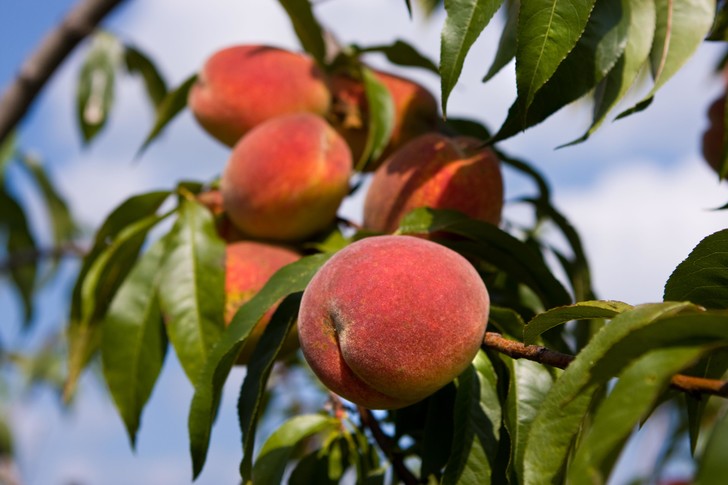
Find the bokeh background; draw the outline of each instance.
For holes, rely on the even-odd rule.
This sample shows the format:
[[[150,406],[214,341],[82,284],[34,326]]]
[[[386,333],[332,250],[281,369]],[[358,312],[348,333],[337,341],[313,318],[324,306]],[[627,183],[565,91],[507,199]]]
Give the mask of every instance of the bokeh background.
[[[606,125],[584,144],[561,149],[555,147],[579,137],[590,124],[590,104],[577,102],[535,128],[502,143],[500,148],[537,166],[551,182],[556,204],[582,234],[598,297],[636,303],[661,300],[663,284],[679,261],[706,235],[726,227],[726,212],[710,210],[728,202],[728,191],[700,156],[700,138],[707,125],[707,105],[722,92],[723,82],[713,69],[722,52],[717,45],[704,44],[686,66],[660,91],[647,111]],[[85,229],[92,231],[116,205],[130,195],[157,188],[170,188],[185,179],[209,181],[222,171],[229,150],[205,134],[184,111],[139,159],[134,156],[152,124],[153,114],[138,79],[120,75],[117,85],[116,102],[106,129],[90,146],[84,146],[75,120],[75,86],[87,44],[81,45],[55,75],[20,126],[19,146],[39,156]],[[6,390],[0,405],[9,416],[16,443],[18,473],[25,484],[182,484],[191,482],[186,420],[192,389],[171,351],[144,415],[135,453],[130,449],[125,430],[98,375],[88,371],[73,406],[63,409],[57,392],[41,386],[19,395]],[[213,51],[235,43],[264,43],[299,50],[298,43],[283,9],[273,0],[238,1],[230,0],[128,0],[105,20],[103,27],[150,55],[170,86],[176,86],[198,69]],[[342,42],[366,45],[388,44],[401,37],[437,61],[444,11],[426,19],[417,8],[411,20],[401,0],[323,0],[315,2],[318,17]],[[516,95],[513,62],[486,85],[480,81],[493,58],[503,22],[498,15],[472,48],[459,83],[450,98],[449,115],[474,118],[496,129]],[[70,292],[77,261],[65,261],[58,276],[45,287],[37,302],[33,331],[21,332],[22,309],[10,286],[0,278],[0,341],[6,348],[39,349],[65,326]],[[3,3],[0,18],[0,88],[5,88],[36,44],[75,2],[68,0],[22,0]],[[240,442],[235,403],[245,370],[236,369],[229,377],[205,469],[196,484],[239,483]],[[617,484],[648,473],[663,440],[665,413],[635,437],[611,483]],[[506,219],[517,220],[526,213],[514,200],[533,190],[530,182],[506,170]],[[371,55],[369,63],[413,78],[439,94],[438,78],[425,71],[392,67],[382,56]],[[360,221],[361,197],[355,197],[342,208],[343,216]],[[12,190],[20,194],[32,190],[19,175]],[[672,464],[674,474],[690,473],[688,461]],[[30,200],[27,209],[42,221],[41,206]],[[5,368],[6,387],[20,385]],[[640,99],[636,92],[622,107]]]

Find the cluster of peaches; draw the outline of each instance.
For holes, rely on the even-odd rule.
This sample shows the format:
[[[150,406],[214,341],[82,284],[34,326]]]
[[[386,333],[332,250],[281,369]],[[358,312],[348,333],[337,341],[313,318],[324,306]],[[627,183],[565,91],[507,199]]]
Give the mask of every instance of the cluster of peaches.
[[[304,292],[296,331],[290,335],[284,349],[301,348],[309,365],[325,385],[344,398],[371,409],[395,409],[417,402],[451,381],[470,364],[483,341],[489,310],[489,295],[474,266],[456,252],[425,238],[394,235],[401,218],[414,208],[425,207],[459,210],[472,218],[498,225],[503,203],[503,185],[498,158],[481,141],[466,137],[449,137],[437,131],[439,117],[436,99],[423,87],[402,77],[374,70],[375,78],[389,91],[394,107],[394,123],[389,142],[379,158],[365,165],[372,173],[364,207],[363,228],[379,236],[363,238],[338,252],[319,270]],[[206,61],[189,96],[188,105],[204,130],[233,149],[220,179],[220,190],[202,193],[199,199],[217,215],[219,235],[227,241],[226,278],[226,321],[263,286],[276,270],[300,258],[297,248],[331,230],[337,224],[337,211],[349,192],[356,165],[367,144],[369,114],[366,89],[355,71],[325,71],[306,55],[268,46],[244,45],[220,50]],[[242,350],[238,362],[247,363],[273,309],[258,324]]]

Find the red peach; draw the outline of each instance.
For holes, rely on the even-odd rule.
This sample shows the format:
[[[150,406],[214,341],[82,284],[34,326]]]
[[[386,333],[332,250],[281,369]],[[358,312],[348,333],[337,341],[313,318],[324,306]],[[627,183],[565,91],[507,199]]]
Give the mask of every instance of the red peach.
[[[331,97],[323,74],[310,57],[274,47],[258,45],[238,45],[218,51],[206,61],[198,76],[197,81],[190,91],[188,103],[194,115],[203,128],[216,138],[231,147],[247,132],[264,121],[280,115],[298,112],[308,112],[323,115],[329,111]]]
[[[702,141],[702,152],[703,156],[706,161],[714,171],[719,172],[722,162],[724,142],[723,144],[725,123],[724,120],[725,111],[726,95],[724,94],[712,102],[709,108],[708,113],[709,126],[703,134]]]
[[[416,138],[398,150],[375,172],[365,200],[364,211],[364,226],[369,229],[389,233],[396,230],[402,217],[410,211],[418,207],[458,210],[472,218],[498,225],[503,205],[503,183],[499,161],[493,151],[474,138],[462,137],[449,138],[438,133],[430,133]]]
[[[271,245],[249,241],[242,241],[226,245],[225,310],[224,321],[227,326],[239,308],[253,298],[278,269],[299,259],[300,255],[288,249]],[[249,361],[253,351],[277,306],[270,308],[256,325],[243,346],[238,358],[238,364],[245,365]],[[299,347],[297,333],[294,329],[287,338],[282,349],[283,354],[289,353]]]
[[[489,310],[489,295],[483,282],[471,264],[456,252],[434,242],[409,236],[377,236],[358,241],[340,251],[321,267],[304,292],[299,313],[299,334],[301,349],[312,370],[329,389],[355,403],[372,409],[396,409],[412,404],[430,395],[458,376],[471,363],[483,341]]]
[[[420,85],[408,79],[390,74],[374,71],[376,78],[385,85],[392,97],[394,108],[394,124],[389,143],[380,157],[367,168],[372,172],[386,157],[399,147],[419,135],[435,130],[438,122],[438,104],[430,92]],[[360,158],[365,148],[368,132],[368,106],[363,83],[345,75],[333,75],[331,81],[333,99],[332,113],[336,121],[334,125],[350,145],[355,161]]]
[[[298,241],[321,231],[334,221],[339,205],[348,192],[348,184],[352,169],[351,154],[344,140],[320,117],[306,112],[274,118],[256,127],[235,146],[221,179],[221,189],[225,211],[238,229],[251,238],[285,241]]]

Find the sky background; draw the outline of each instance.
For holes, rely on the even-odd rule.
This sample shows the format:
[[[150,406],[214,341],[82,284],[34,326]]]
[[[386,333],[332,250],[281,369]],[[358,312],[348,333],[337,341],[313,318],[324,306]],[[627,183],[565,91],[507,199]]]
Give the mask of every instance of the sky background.
[[[706,109],[723,88],[711,69],[721,53],[717,46],[705,44],[682,70],[658,93],[653,105],[644,112],[612,124],[608,123],[585,144],[563,149],[554,148],[579,136],[588,126],[590,114],[587,102],[570,106],[541,125],[501,144],[501,148],[536,165],[551,182],[557,206],[568,216],[582,235],[599,297],[637,303],[661,300],[663,284],[673,269],[704,236],[726,227],[726,213],[709,210],[728,202],[728,192],[700,156],[700,138],[707,124]],[[20,131],[20,148],[39,154],[78,218],[89,228],[97,227],[112,208],[130,195],[158,188],[169,189],[182,179],[210,180],[222,171],[229,151],[198,128],[188,111],[182,114],[137,162],[133,158],[153,119],[139,80],[123,76],[117,86],[117,101],[106,129],[91,146],[83,148],[75,121],[75,84],[85,48],[81,47],[62,66],[35,104]],[[125,432],[107,394],[91,373],[83,379],[79,398],[72,408],[63,412],[54,393],[38,389],[20,402],[7,403],[17,438],[19,473],[26,484],[182,484],[191,481],[186,422],[192,390],[171,351],[142,421],[136,453],[130,451]],[[235,43],[265,43],[298,50],[299,46],[288,20],[276,1],[190,0],[129,0],[105,21],[105,28],[150,54],[170,86],[177,86],[218,49]],[[320,2],[315,13],[343,42],[364,45],[388,44],[401,37],[437,61],[443,15],[409,21],[403,2],[388,0],[330,0]],[[461,80],[450,97],[449,115],[474,118],[497,128],[516,94],[513,63],[487,84],[479,82],[494,57],[501,25],[500,17],[479,38],[469,55]],[[6,3],[0,21],[0,89],[4,88],[36,44],[74,3],[68,0],[25,0]],[[7,285],[0,279],[0,307],[3,313],[0,342],[33,349],[65,324],[69,287],[76,265],[66,263],[57,282],[41,294],[35,331],[25,335],[18,332],[20,310]],[[238,369],[230,376],[200,484],[237,483],[240,448],[235,403],[244,372]],[[424,71],[397,69],[375,55],[367,60],[373,65],[415,78],[435,93],[439,93],[438,78]],[[509,201],[533,189],[528,181],[506,170],[506,197]],[[347,201],[341,212],[350,219],[361,220],[361,197]],[[518,218],[523,210],[513,203],[507,204],[505,218]],[[659,430],[651,430],[650,440],[659,440]],[[628,471],[639,471],[639,464],[631,463]],[[28,209],[36,215],[40,209],[32,204]],[[27,190],[19,180],[16,191]]]

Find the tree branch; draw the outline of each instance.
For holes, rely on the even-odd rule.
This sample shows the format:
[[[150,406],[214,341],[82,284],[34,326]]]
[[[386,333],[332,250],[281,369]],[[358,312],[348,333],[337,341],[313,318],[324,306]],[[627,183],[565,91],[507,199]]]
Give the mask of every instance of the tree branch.
[[[401,481],[407,485],[416,485],[420,483],[416,476],[405,466],[403,454],[395,449],[395,444],[392,439],[383,432],[376,418],[369,409],[360,406],[356,406],[360,415],[362,425],[367,427],[371,432],[380,449],[382,450],[394,468],[395,472]]]
[[[42,41],[22,65],[16,77],[0,98],[0,144],[4,141],[27,112],[35,98],[55,71],[78,44],[82,40],[92,32],[103,18],[125,0],[81,0],[66,16]]]
[[[510,340],[495,332],[486,332],[483,347],[497,351],[515,359],[522,358],[554,367],[564,369],[574,360],[574,356],[557,352],[541,346],[531,345],[525,345],[519,342]],[[679,374],[674,376],[671,381],[671,387],[676,390],[696,395],[705,394],[728,398],[728,382],[720,380],[703,378]]]

